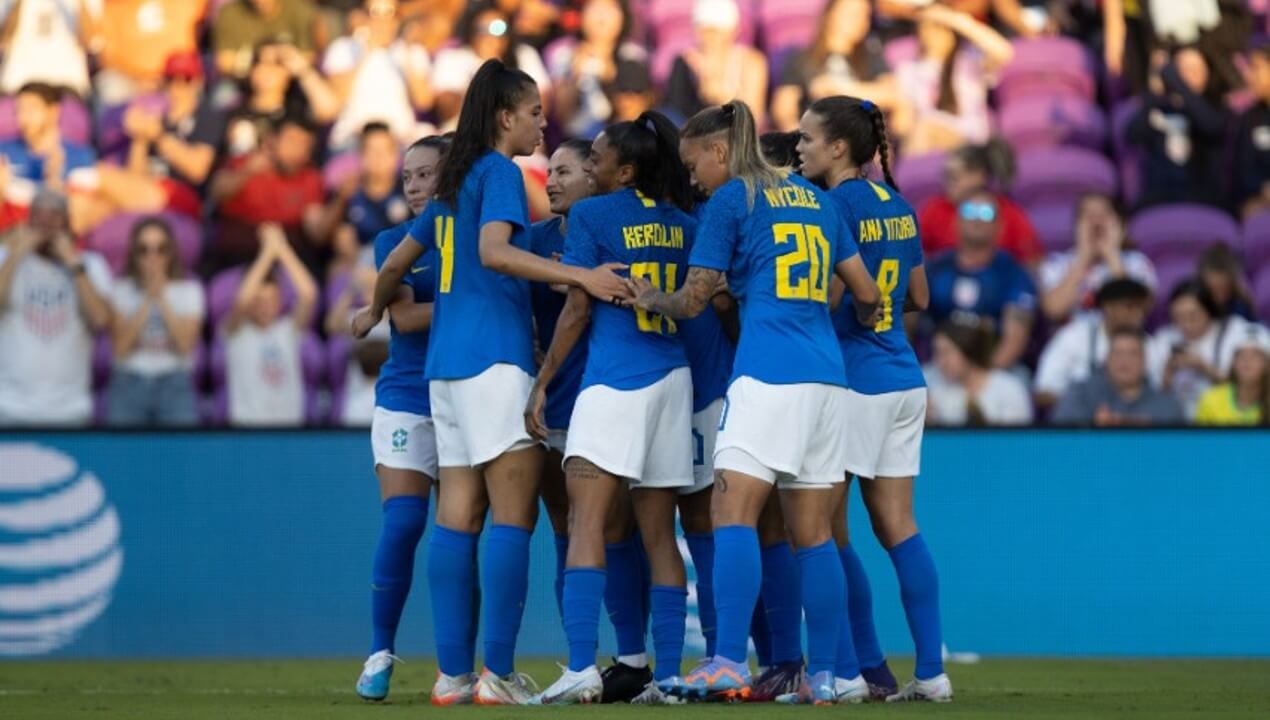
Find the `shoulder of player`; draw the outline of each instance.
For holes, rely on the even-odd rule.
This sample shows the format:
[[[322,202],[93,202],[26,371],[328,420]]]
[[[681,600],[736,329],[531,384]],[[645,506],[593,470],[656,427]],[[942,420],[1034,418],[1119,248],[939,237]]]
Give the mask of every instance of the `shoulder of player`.
[[[390,250],[400,243],[403,238],[409,233],[414,224],[416,219],[412,219],[393,227],[388,228],[377,233],[373,242],[375,248]]]

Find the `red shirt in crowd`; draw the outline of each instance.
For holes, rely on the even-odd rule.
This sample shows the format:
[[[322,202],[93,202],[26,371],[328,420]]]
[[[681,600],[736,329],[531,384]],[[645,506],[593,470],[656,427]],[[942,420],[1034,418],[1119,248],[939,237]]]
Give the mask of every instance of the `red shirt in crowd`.
[[[252,224],[274,222],[286,226],[295,227],[301,225],[305,208],[323,202],[323,185],[321,173],[313,167],[306,167],[290,175],[282,175],[272,169],[254,175],[241,187],[237,194],[224,201],[220,207],[222,213],[229,218]],[[227,166],[235,171],[247,161],[247,156],[231,159]]]
[[[1022,209],[1011,200],[998,194],[996,199],[999,216],[999,233],[996,246],[1007,252],[1023,265],[1034,265],[1044,257],[1044,251],[1035,229]],[[919,213],[919,224],[924,254],[930,257],[956,248],[959,240],[957,207],[945,197],[939,196],[927,201]]]

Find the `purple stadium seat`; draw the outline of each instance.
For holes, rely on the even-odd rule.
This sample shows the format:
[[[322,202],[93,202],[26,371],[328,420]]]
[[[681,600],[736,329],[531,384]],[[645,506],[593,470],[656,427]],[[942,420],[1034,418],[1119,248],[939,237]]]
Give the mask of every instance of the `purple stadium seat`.
[[[1011,193],[1020,204],[1028,206],[1044,203],[1054,204],[1063,203],[1074,204],[1082,194],[1090,192],[1116,193],[1116,170],[1102,154],[1076,147],[1050,147],[1021,153],[1018,158],[1018,176]]]
[[[1205,248],[1217,242],[1225,242],[1236,249],[1240,247],[1240,228],[1229,215],[1212,207],[1194,204],[1178,204],[1155,207],[1139,212],[1130,220],[1129,235],[1145,253],[1159,264],[1169,257],[1187,258],[1193,263]]]
[[[1155,264],[1157,279],[1157,286],[1154,298],[1154,305],[1149,317],[1149,324],[1153,327],[1157,327],[1168,323],[1168,298],[1173,289],[1181,282],[1195,275],[1197,266],[1194,258],[1178,256],[1161,257]]]
[[[923,155],[902,157],[898,162],[894,172],[895,178],[901,192],[914,208],[920,211],[928,200],[943,194],[943,167],[947,156],[941,152]]]
[[[769,55],[793,49],[806,47],[814,42],[819,19],[826,4],[826,0],[757,0],[758,6],[757,10],[759,30],[762,45]]]
[[[653,82],[660,87],[668,80],[675,58],[695,41],[695,30],[692,18],[694,4],[689,0],[647,0],[643,15],[649,34],[649,46],[653,48],[650,66]],[[754,0],[737,0],[740,17],[738,41],[747,44],[754,45],[756,22]]]
[[[1007,107],[1022,98],[1038,96],[1071,95],[1090,101],[1094,100],[1097,86],[1094,63],[1088,51],[1076,41],[1059,37],[1046,37],[1014,42],[1015,56],[1011,63],[1003,69],[996,93],[999,107]]]
[[[1264,318],[1270,317],[1270,266],[1266,266],[1261,269],[1255,277],[1253,289],[1254,299],[1254,303],[1259,317]]]
[[[115,274],[121,273],[127,258],[128,242],[133,227],[139,220],[152,215],[141,213],[123,213],[109,218],[92,231],[86,241],[86,246],[102,254]],[[201,225],[182,213],[162,212],[155,215],[168,222],[174,234],[182,264],[187,269],[195,268],[201,256],[203,242]]]
[[[1265,268],[1270,267],[1270,211],[1263,211],[1250,218],[1244,223],[1242,241],[1247,271],[1253,275]]]
[[[92,387],[96,390],[103,390],[108,384],[113,362],[113,358],[111,338],[107,331],[97,335],[94,339],[92,370]]]
[[[1111,143],[1118,166],[1121,180],[1122,196],[1126,204],[1132,206],[1138,199],[1141,188],[1141,152],[1140,148],[1127,142],[1127,129],[1130,122],[1140,107],[1140,99],[1133,98],[1117,104],[1111,112]]]
[[[336,155],[327,161],[323,168],[322,174],[325,188],[329,191],[336,191],[347,179],[360,173],[360,155],[355,151],[348,151]]]
[[[124,130],[123,124],[124,116],[128,109],[134,105],[139,105],[152,112],[161,114],[166,112],[167,102],[165,97],[157,92],[136,97],[131,103],[107,108],[102,111],[96,123],[97,133],[96,146],[100,155],[105,159],[121,162],[125,161],[130,141]]]
[[[1102,150],[1107,134],[1107,120],[1101,109],[1092,102],[1076,96],[1053,95],[1026,97],[1005,107],[999,114],[1000,133],[1018,152],[1031,148],[1058,145],[1075,145],[1098,151]]]
[[[1074,203],[1060,201],[1056,202],[1043,201],[1027,206],[1026,213],[1036,229],[1043,247],[1047,253],[1063,252],[1071,249],[1074,242]]]

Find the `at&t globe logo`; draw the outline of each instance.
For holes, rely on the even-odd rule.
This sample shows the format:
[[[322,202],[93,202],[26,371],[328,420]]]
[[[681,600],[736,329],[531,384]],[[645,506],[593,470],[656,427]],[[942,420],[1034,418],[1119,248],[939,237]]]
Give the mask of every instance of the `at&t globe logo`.
[[[28,443],[0,443],[0,656],[36,655],[53,651],[72,642],[80,630],[102,614],[108,606],[123,565],[119,518],[96,475],[80,469],[73,458],[50,448]]]

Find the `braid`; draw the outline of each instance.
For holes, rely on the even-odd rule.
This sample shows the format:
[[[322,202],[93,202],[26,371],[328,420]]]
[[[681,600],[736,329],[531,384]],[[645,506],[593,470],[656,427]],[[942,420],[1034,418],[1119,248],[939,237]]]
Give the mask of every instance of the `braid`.
[[[870,120],[873,128],[874,138],[877,144],[881,168],[886,182],[898,192],[900,189],[893,177],[890,167],[890,154],[885,122],[882,111],[875,104],[870,111]]]

